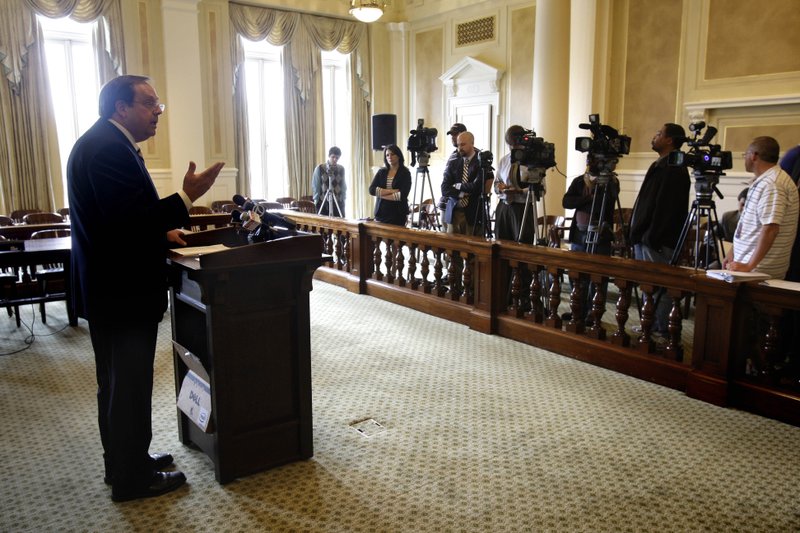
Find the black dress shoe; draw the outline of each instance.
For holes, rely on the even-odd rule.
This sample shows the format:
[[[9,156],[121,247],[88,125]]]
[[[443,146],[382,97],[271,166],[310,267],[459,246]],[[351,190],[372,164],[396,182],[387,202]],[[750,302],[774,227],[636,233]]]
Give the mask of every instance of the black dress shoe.
[[[125,487],[120,487],[114,486],[112,490],[112,500],[116,502],[122,502],[137,499],[147,498],[159,496],[165,494],[174,490],[186,483],[186,477],[182,472],[178,471],[172,472],[154,472],[151,480],[149,484],[143,486]]]
[[[150,455],[150,462],[151,470],[155,472],[163,470],[174,463],[174,459],[172,455],[168,453],[155,453]],[[113,485],[113,479],[110,473],[107,471],[103,481],[108,485]]]

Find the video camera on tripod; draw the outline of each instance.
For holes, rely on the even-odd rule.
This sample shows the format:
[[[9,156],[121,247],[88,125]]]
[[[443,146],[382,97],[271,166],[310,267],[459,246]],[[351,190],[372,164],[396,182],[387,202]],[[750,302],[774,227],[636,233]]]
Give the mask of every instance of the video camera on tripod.
[[[511,152],[511,161],[516,162],[523,166],[527,167],[529,171],[525,176],[520,175],[520,186],[525,187],[541,184],[547,169],[556,166],[554,143],[547,142],[541,137],[536,136],[535,130],[524,130],[513,140],[515,148]],[[532,171],[535,169],[539,171]]]
[[[718,236],[713,229],[719,225],[713,194],[724,197],[717,187],[720,176],[725,175],[724,170],[732,168],[732,152],[721,150],[720,145],[710,144],[711,139],[717,134],[717,128],[709,126],[704,135],[700,136],[706,125],[705,121],[690,123],[689,128],[695,135],[685,141],[691,148],[686,152],[676,150],[668,154],[667,164],[671,166],[691,167],[694,172],[696,197],[688,214],[677,243],[670,263],[674,265],[678,263],[683,246],[691,228],[695,228],[694,259],[694,267],[707,269],[715,261],[722,262],[724,249]],[[705,254],[701,254],[700,239],[701,220],[707,220],[707,225],[711,230],[705,246]]]
[[[593,159],[599,173],[598,178],[598,184],[607,184],[620,157],[629,154],[631,138],[625,135],[620,135],[615,128],[601,123],[599,114],[589,114],[589,123],[580,123],[578,128],[590,130],[592,137],[576,137],[575,142],[575,149],[581,152],[588,153]]]
[[[700,121],[689,124],[689,130],[694,133],[694,137],[685,141],[690,148],[688,152],[677,150],[669,153],[667,157],[668,166],[676,166],[691,167],[696,181],[695,188],[698,198],[711,198],[712,192],[716,192],[719,197],[724,198],[716,186],[719,182],[719,177],[724,174],[724,170],[732,168],[732,152],[721,150],[720,145],[710,143],[711,139],[715,136],[718,130],[712,126],[708,126],[705,134],[700,138],[701,131],[706,127],[706,122]]]
[[[619,186],[611,180],[615,175],[614,171],[619,158],[629,154],[631,137],[619,134],[617,129],[601,123],[599,114],[589,114],[589,123],[578,124],[581,129],[588,129],[593,137],[577,137],[575,141],[576,150],[587,153],[589,177],[594,176],[596,185],[593,190],[591,208],[585,239],[586,251],[594,254],[603,237],[610,238],[613,230],[613,211],[615,204],[618,210],[618,220],[623,221],[621,206],[618,194]],[[623,228],[623,239],[627,242],[627,230]]]
[[[419,118],[416,129],[410,131],[410,135],[407,144],[407,149],[411,154],[411,166],[415,166],[418,159],[420,167],[428,167],[430,153],[437,150],[436,139],[438,132],[436,128],[430,128],[424,127],[424,119]]]

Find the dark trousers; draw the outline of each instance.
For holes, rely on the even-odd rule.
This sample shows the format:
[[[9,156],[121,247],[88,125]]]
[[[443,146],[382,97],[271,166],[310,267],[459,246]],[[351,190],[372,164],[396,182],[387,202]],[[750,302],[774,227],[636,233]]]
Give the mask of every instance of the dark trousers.
[[[112,474],[114,487],[127,487],[149,482],[152,472],[149,462],[149,448],[152,436],[151,409],[155,349],[158,323],[152,321],[119,324],[94,321],[89,323],[91,340],[95,355],[97,383],[98,420],[107,474]]]

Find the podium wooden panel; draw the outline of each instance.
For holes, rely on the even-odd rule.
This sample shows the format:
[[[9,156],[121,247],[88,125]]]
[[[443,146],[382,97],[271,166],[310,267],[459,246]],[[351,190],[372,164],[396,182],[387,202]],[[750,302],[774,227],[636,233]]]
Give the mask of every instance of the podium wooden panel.
[[[189,246],[222,243],[236,248],[197,257],[183,257],[173,254],[169,258],[172,286],[170,293],[173,339],[195,355],[208,373],[211,387],[211,422],[206,433],[178,409],[179,437],[184,444],[198,447],[213,460],[217,482],[226,483],[239,477],[313,456],[311,392],[309,295],[313,273],[322,262],[322,241],[320,236],[305,233],[261,243],[247,244],[246,237],[232,227],[190,235]],[[175,356],[176,398],[188,367],[176,351]]]

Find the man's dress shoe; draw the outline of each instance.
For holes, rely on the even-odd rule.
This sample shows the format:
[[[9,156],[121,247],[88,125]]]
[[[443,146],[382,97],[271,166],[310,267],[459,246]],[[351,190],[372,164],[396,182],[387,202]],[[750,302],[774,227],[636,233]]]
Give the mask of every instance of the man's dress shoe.
[[[144,498],[154,497],[162,495],[172,491],[183,485],[186,481],[185,475],[178,470],[173,472],[154,472],[151,481],[147,485],[127,487],[120,487],[114,486],[112,490],[112,500],[115,502],[121,502]]]
[[[174,460],[172,455],[168,453],[155,453],[150,455],[151,463],[150,461],[151,468],[154,472],[163,470],[173,464]],[[104,478],[104,482],[109,485],[113,484],[113,479],[108,469]]]

